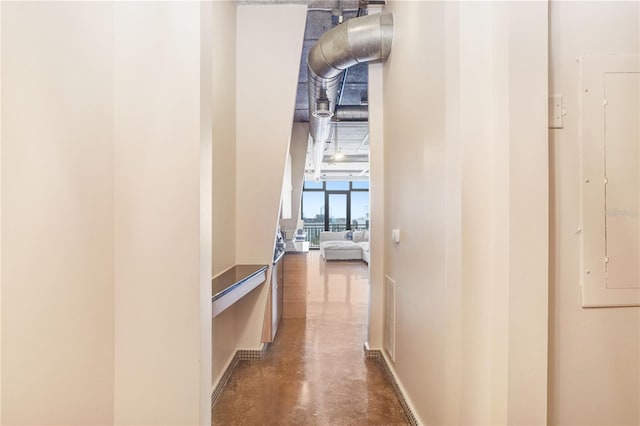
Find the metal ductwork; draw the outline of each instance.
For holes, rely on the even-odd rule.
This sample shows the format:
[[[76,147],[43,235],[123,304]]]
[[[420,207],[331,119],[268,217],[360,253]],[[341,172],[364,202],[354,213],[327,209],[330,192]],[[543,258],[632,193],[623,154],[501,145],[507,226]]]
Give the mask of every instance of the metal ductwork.
[[[341,105],[336,107],[335,114],[335,121],[368,121],[368,105]]]
[[[323,159],[324,162],[330,162],[351,163],[361,163],[369,161],[369,154],[352,154],[350,155],[343,155],[343,158],[339,160],[335,156],[331,155],[325,155]]]
[[[325,145],[330,136],[331,122],[336,106],[342,72],[346,69],[357,64],[387,59],[391,51],[394,24],[393,15],[389,13],[380,13],[351,19],[323,34],[316,44],[310,50],[308,60],[309,121],[310,129],[310,134],[314,142],[314,149],[315,179],[319,180]]]

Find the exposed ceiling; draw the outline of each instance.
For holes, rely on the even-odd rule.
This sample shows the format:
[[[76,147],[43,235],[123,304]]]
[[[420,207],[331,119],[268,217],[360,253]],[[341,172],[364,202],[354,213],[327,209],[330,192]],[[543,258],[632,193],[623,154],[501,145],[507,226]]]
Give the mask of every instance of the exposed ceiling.
[[[309,122],[307,58],[310,49],[320,37],[324,33],[337,25],[339,20],[345,21],[356,17],[359,4],[359,0],[235,0],[239,4],[303,4],[308,6],[307,20],[300,63],[297,95],[294,122]],[[321,174],[323,180],[348,180],[369,179],[369,130],[367,121],[354,122],[340,121],[333,124],[330,138],[325,147],[325,154]],[[368,64],[361,64],[348,69],[340,102],[340,106],[366,105],[368,98]],[[309,141],[305,171],[305,179],[313,180],[312,150],[311,141]],[[383,2],[379,0],[368,0],[370,4]]]
[[[333,124],[330,138],[325,147],[325,154],[321,174],[323,180],[368,179],[369,161],[369,141],[368,122],[339,121]],[[300,122],[309,122],[307,57],[310,49],[325,32],[342,22],[356,17],[358,8],[358,1],[317,0],[299,3],[308,4],[307,20],[300,64],[298,87],[294,120]],[[345,75],[345,80],[339,105],[343,106],[360,105],[366,105],[368,98],[367,92],[368,82],[368,67],[366,63],[349,68]],[[311,144],[308,146],[306,167],[306,178],[312,179],[313,172]]]

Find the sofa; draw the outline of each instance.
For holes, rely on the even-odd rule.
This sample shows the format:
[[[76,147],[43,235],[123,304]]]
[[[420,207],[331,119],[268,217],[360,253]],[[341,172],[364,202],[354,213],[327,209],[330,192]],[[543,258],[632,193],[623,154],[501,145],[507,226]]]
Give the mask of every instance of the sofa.
[[[349,231],[335,232],[327,231],[321,232],[319,237],[320,245],[320,253],[324,260],[362,260],[369,264],[370,253],[369,248],[369,230],[363,230],[361,231]]]

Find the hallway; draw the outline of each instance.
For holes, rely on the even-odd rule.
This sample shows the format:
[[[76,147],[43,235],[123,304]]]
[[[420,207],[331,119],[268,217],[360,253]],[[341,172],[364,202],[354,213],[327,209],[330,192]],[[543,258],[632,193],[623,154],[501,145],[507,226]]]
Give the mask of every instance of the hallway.
[[[409,423],[378,360],[364,359],[363,344],[366,337],[368,289],[368,271],[365,263],[340,261],[324,262],[317,250],[307,254],[308,299],[306,319],[283,319],[275,341],[269,349],[263,360],[240,361],[212,410],[212,425],[250,425],[267,424],[300,425],[402,425]]]

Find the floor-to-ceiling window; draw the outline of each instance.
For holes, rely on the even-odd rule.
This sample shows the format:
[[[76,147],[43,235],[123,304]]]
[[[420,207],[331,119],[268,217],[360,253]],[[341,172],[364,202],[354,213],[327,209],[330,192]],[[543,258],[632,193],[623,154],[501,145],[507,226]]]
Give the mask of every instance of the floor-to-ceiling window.
[[[308,240],[312,248],[319,248],[319,232],[324,231],[339,231],[369,228],[369,183],[366,179],[362,181],[329,181],[323,182],[305,181],[302,198],[302,217]]]

